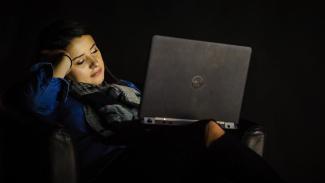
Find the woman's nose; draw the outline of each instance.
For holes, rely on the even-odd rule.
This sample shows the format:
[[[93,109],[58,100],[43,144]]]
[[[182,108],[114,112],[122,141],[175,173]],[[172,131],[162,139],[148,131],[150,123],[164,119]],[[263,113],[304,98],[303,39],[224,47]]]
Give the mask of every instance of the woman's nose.
[[[89,65],[91,68],[96,67],[97,67],[99,63],[98,63],[97,59],[90,56],[86,59],[89,61]]]

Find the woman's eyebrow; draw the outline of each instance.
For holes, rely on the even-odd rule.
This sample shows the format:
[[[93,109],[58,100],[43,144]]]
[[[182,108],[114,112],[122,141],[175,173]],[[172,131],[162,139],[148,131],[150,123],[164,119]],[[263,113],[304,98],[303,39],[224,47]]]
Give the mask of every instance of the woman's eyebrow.
[[[72,61],[83,56],[85,54],[82,54],[72,59]],[[96,44],[97,43],[92,43],[94,44],[90,47],[90,51]]]
[[[85,54],[82,54],[72,59],[72,61],[78,58],[83,56]]]
[[[96,44],[97,43],[92,43],[94,44],[90,47],[90,51]]]

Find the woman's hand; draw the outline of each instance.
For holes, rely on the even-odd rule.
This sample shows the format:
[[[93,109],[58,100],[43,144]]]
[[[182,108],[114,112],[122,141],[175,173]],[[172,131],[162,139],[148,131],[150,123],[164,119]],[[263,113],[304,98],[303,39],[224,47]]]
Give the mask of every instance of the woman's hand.
[[[43,50],[41,53],[43,57],[43,59],[45,59],[53,64],[53,77],[62,78],[64,78],[70,71],[72,66],[72,62],[71,57],[69,53],[63,50]]]
[[[225,134],[225,131],[214,121],[208,121],[210,122],[206,125],[205,132],[205,141],[206,147],[209,147],[212,142],[215,141]]]

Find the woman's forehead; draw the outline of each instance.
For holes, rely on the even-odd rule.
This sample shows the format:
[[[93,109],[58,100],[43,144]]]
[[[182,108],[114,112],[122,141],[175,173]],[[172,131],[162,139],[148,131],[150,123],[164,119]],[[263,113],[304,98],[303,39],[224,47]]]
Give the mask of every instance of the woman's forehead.
[[[71,54],[72,58],[73,56],[77,56],[81,54],[83,54],[91,49],[95,43],[95,42],[92,36],[90,35],[82,35],[81,37],[77,37],[71,40],[70,44],[67,46],[66,51],[67,51]]]

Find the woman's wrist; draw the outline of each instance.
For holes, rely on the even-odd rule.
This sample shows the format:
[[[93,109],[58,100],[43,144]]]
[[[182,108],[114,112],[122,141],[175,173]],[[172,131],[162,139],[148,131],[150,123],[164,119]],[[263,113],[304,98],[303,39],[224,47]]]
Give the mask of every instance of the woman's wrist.
[[[68,58],[70,62],[70,66],[69,69],[71,69],[72,65],[72,60],[70,56],[66,54],[63,54],[63,57],[67,57]]]

